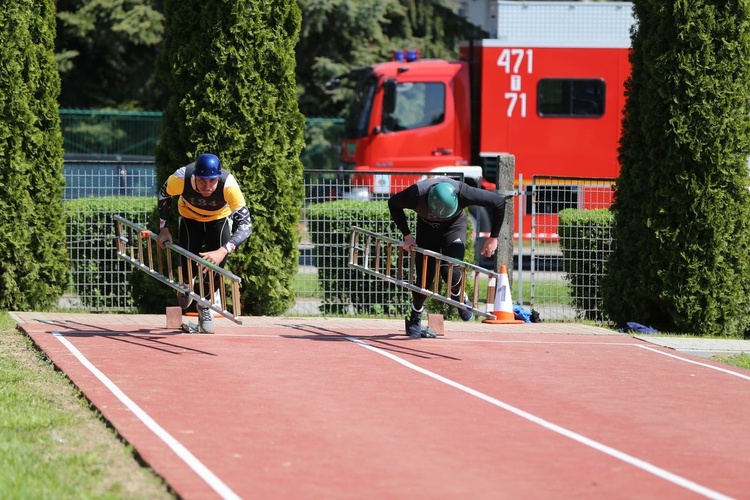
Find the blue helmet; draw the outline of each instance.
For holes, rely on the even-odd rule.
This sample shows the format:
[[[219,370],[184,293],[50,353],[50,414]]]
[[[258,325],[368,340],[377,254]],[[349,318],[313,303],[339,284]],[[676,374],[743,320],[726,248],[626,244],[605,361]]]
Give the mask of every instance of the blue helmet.
[[[199,156],[195,163],[195,168],[194,175],[199,178],[208,179],[212,179],[221,177],[221,170],[219,158],[216,155],[208,153],[204,153]]]
[[[457,191],[454,185],[448,182],[441,182],[432,186],[428,194],[428,207],[430,212],[438,218],[448,218],[452,216],[456,213],[458,206]]]

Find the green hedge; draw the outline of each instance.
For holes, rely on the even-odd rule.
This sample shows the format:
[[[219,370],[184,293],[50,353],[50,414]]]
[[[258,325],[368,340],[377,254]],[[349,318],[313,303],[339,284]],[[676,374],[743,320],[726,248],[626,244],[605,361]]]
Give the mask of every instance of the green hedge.
[[[366,230],[400,240],[402,235],[391,221],[386,201],[335,201],[309,205],[306,209],[306,218],[314,247],[313,252],[314,264],[317,268],[319,285],[324,298],[319,310],[325,314],[345,315],[350,313],[370,315],[400,316],[404,313],[405,305],[411,304],[411,292],[407,289],[348,267],[348,252],[351,227],[356,226]],[[426,304],[428,312],[441,313],[449,318],[456,309],[431,298]],[[473,245],[470,238],[471,227],[467,229],[467,258],[473,258]],[[406,211],[411,228],[415,230],[416,214],[411,211]],[[440,288],[445,295],[444,282]],[[405,275],[409,272],[405,264]]]
[[[317,268],[319,285],[323,295],[323,301],[320,307],[321,313],[347,315],[352,307],[354,313],[393,316],[401,314],[400,305],[408,302],[410,295],[408,290],[348,267],[348,250],[351,227],[356,226],[380,234],[400,239],[401,235],[391,223],[386,201],[336,201],[327,203],[313,204],[306,207],[306,217],[308,221],[308,229],[312,237],[314,264]]]
[[[129,309],[135,306],[127,285],[136,271],[127,263],[117,258],[115,243],[115,230],[113,216],[118,215],[134,222],[144,224],[149,213],[154,209],[155,199],[142,197],[89,197],[66,201],[64,205],[70,255],[70,272],[75,291],[85,306],[96,309]]]
[[[614,220],[611,212],[607,209],[589,210],[565,209],[559,212],[558,233],[560,237],[560,246],[563,256],[563,268],[567,275],[571,290],[572,304],[582,318],[598,321],[604,321],[601,305],[601,293],[598,279],[604,275],[606,262],[612,249],[612,228]]]

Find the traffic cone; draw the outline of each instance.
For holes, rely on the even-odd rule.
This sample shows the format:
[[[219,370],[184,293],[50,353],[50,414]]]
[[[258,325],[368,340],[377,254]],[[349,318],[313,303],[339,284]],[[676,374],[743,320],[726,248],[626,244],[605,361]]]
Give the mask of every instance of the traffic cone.
[[[522,320],[516,320],[513,310],[513,306],[511,298],[511,292],[507,273],[507,269],[505,265],[501,265],[499,275],[499,282],[496,289],[492,313],[496,319],[484,319],[482,323],[497,324],[507,324],[526,323]]]

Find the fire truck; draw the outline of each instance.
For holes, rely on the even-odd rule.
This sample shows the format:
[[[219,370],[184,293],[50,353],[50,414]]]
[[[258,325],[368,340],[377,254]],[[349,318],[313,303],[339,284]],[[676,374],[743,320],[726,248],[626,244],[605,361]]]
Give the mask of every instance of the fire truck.
[[[340,170],[351,172],[352,194],[358,197],[385,197],[405,185],[400,178],[382,172],[417,172],[460,171],[486,188],[494,189],[497,156],[504,152],[515,156],[515,186],[518,192],[527,192],[534,177],[616,178],[619,168],[617,153],[624,101],[624,83],[629,73],[630,29],[634,22],[631,2],[498,1],[492,5],[496,23],[493,38],[463,42],[458,61],[423,59],[417,50],[396,51],[393,60],[354,70],[343,76],[355,83],[355,96],[350,105],[340,148]],[[564,197],[566,203],[553,205],[582,207],[585,203],[574,185]],[[530,214],[529,204],[521,208],[517,203],[514,213]],[[522,223],[525,231],[532,227],[527,214]]]

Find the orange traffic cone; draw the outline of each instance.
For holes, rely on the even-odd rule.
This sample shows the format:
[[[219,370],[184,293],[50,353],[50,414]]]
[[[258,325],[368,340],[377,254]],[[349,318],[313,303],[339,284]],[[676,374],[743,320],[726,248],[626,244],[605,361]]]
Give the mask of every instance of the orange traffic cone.
[[[482,323],[497,324],[507,324],[526,323],[522,320],[516,320],[513,310],[513,306],[511,298],[511,292],[507,273],[507,269],[505,265],[501,265],[499,275],[499,281],[495,295],[492,312],[488,309],[494,315],[495,319],[485,319]]]

